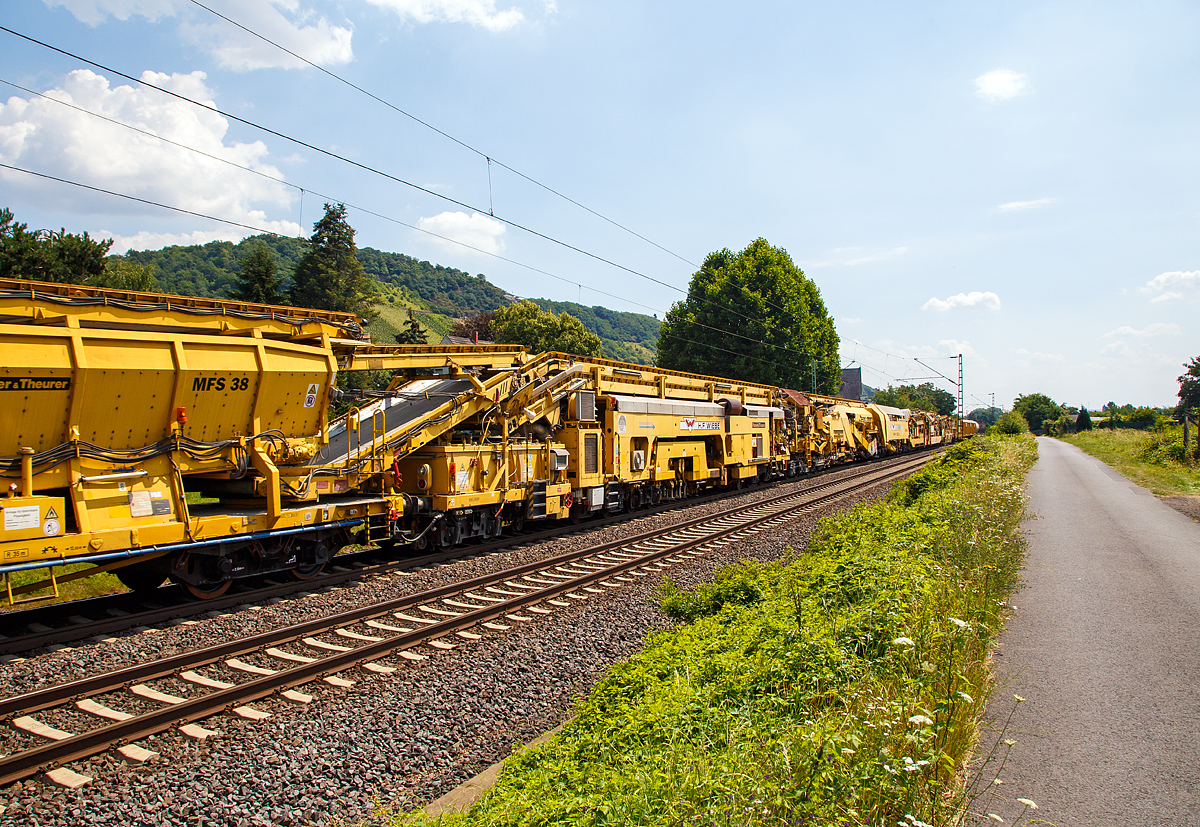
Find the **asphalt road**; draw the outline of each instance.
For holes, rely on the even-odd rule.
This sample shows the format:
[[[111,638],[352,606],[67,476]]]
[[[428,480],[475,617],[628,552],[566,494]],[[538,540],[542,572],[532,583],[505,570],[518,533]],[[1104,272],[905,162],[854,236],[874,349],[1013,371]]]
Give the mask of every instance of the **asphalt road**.
[[[1016,741],[995,789],[998,799],[978,801],[975,809],[1000,814],[1008,825],[1023,810],[1016,798],[1033,799],[1039,809],[1025,814],[1064,827],[1099,825],[1200,825],[1200,525],[1074,447],[1052,439],[1039,438],[1039,459],[1029,476],[1030,511],[1040,517],[1025,524],[1029,545],[1023,587],[1013,598],[1013,615],[1001,638],[996,669],[1000,682],[992,696],[990,718],[1003,720],[1017,694],[1024,698],[1006,735]]]

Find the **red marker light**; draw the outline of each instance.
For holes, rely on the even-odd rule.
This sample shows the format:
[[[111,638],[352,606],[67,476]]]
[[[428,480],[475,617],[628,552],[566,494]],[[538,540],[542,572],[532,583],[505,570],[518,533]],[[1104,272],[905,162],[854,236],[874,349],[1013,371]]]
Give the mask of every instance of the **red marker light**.
[[[176,419],[178,423],[182,424],[186,424],[187,420],[186,407],[177,407],[176,412]]]

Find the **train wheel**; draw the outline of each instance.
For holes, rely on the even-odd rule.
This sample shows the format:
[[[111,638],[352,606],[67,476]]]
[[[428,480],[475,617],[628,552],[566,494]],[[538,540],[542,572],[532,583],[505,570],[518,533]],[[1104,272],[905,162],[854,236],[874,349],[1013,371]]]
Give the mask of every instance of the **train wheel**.
[[[510,521],[510,527],[514,533],[520,533],[524,530],[525,522],[525,515],[523,509],[518,509],[512,517]]]
[[[308,581],[313,579],[320,575],[324,569],[325,563],[315,563],[313,564],[298,566],[288,570],[290,576],[294,579],[300,581]]]
[[[134,592],[147,592],[155,590],[163,584],[167,578],[165,574],[136,566],[132,566],[116,570],[114,574],[121,583]]]
[[[216,584],[210,584],[198,585],[186,582],[179,583],[188,594],[195,599],[200,600],[208,600],[217,598],[223,595],[228,591],[232,584],[232,580],[226,580]]]

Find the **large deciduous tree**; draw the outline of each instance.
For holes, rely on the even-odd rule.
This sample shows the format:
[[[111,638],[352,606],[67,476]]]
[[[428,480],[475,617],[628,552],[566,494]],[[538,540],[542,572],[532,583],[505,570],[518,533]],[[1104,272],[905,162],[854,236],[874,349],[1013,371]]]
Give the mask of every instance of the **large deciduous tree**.
[[[990,426],[996,422],[1003,413],[1001,409],[997,407],[989,407],[985,408],[978,408],[971,411],[966,418],[985,426]]]
[[[786,251],[759,238],[738,254],[726,249],[710,254],[699,271],[691,278],[687,298],[673,305],[664,320],[658,340],[657,364],[665,368],[833,394],[840,384],[839,339],[816,285],[796,266]]]
[[[567,313],[556,314],[542,309],[534,302],[526,300],[496,310],[491,325],[497,344],[520,344],[534,352],[555,351],[585,356],[598,357],[603,355],[600,337],[590,331],[575,317]]]
[[[1063,413],[1063,408],[1045,394],[1035,393],[1036,394],[1020,395],[1014,400],[1013,410],[1021,414],[1027,422],[1030,430],[1035,431],[1041,430],[1046,422],[1058,419]]]
[[[376,295],[373,287],[356,255],[355,232],[347,221],[345,204],[327,204],[323,218],[315,223],[308,250],[296,268],[290,298],[295,306],[354,313],[369,320],[373,314],[371,307]]]
[[[894,388],[890,385],[885,389],[876,391],[874,401],[880,404],[901,408],[913,408],[948,416],[954,413],[957,407],[956,397],[949,392],[935,387],[931,381],[918,385],[901,385]]]
[[[259,240],[254,245],[246,256],[240,261],[240,271],[233,293],[233,297],[248,302],[271,304],[282,304],[285,299],[283,292],[283,280],[277,273],[276,261],[266,244]]]

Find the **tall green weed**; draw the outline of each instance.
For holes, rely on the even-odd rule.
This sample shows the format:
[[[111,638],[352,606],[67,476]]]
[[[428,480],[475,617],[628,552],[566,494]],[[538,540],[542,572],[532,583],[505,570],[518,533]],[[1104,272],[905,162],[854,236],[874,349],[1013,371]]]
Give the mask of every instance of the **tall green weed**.
[[[660,596],[665,612],[691,623],[652,637],[642,653],[611,668],[587,698],[578,702],[576,718],[547,744],[520,751],[507,763],[498,785],[466,815],[444,817],[446,825],[717,825],[736,824],[939,825],[955,822],[969,805],[961,781],[988,689],[987,652],[1001,624],[1005,600],[1016,583],[1023,549],[1018,527],[1024,513],[1023,476],[1037,455],[1032,438],[986,437],[955,446],[887,498],[822,520],[806,552],[769,565],[745,564],[726,570],[712,583],[688,592],[665,586]]]

